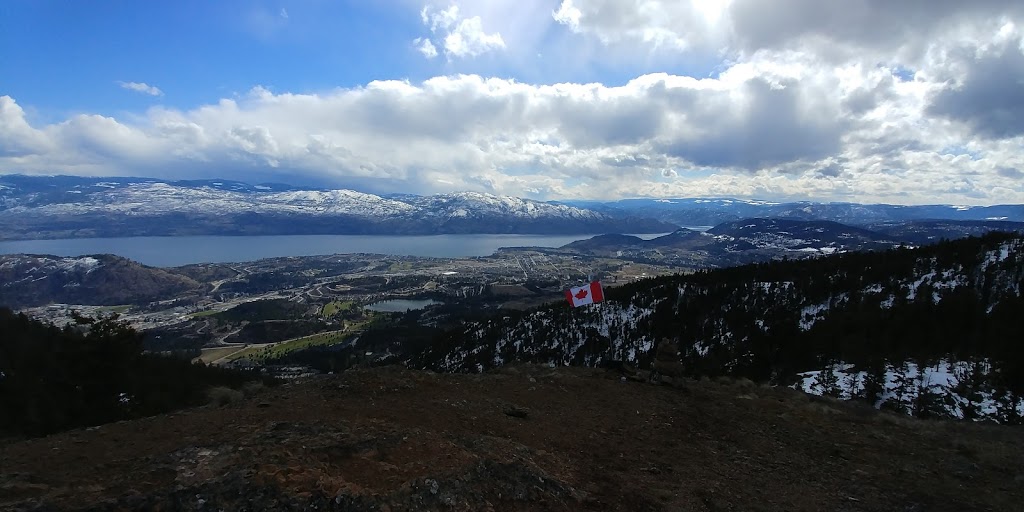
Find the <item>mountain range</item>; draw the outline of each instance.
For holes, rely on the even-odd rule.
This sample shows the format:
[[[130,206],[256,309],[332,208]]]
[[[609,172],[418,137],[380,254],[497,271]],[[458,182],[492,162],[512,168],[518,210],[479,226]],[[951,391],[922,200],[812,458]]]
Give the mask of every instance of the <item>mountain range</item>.
[[[578,207],[489,194],[470,192],[420,196],[406,195],[385,197],[348,190],[310,190],[281,185],[252,185],[228,180],[170,181],[141,178],[106,178],[1,176],[0,187],[0,239],[29,239],[133,236],[315,234],[373,234],[412,235],[485,233],[504,234],[590,234],[610,232],[641,233],[661,233],[677,229],[676,225],[647,218],[635,218],[628,215],[610,215]]]
[[[350,234],[420,235],[485,233],[500,234],[667,233],[681,226],[712,226],[749,218],[830,221],[877,231],[894,230],[907,222],[934,222],[935,240],[944,237],[942,221],[971,222],[1024,222],[1024,205],[967,206],[963,205],[902,205],[765,201],[723,198],[630,199],[615,201],[542,201],[474,192],[449,193],[424,196],[406,194],[376,195],[350,190],[311,189],[282,184],[251,184],[224,179],[171,181],[148,178],[92,178],[86,177],[1,175],[0,184],[0,240],[58,238],[197,235]]]

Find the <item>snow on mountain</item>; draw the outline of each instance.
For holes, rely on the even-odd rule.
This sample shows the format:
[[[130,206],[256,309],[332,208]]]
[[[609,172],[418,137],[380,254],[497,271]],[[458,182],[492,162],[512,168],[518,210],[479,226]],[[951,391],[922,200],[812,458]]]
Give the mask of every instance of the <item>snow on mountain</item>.
[[[150,179],[107,180],[63,177],[37,178],[18,176],[0,178],[6,188],[0,190],[0,221],[19,230],[14,233],[0,233],[4,238],[25,238],[79,236],[126,236],[192,234],[286,234],[290,233],[373,234],[504,233],[541,233],[662,232],[672,230],[675,226],[648,219],[618,218],[584,208],[513,197],[471,192],[418,196],[410,195],[386,197],[349,190],[300,189],[277,185],[251,185],[225,181],[170,182]]]
[[[90,185],[87,190],[66,190],[73,196],[47,201],[38,194],[26,194],[21,198],[12,198],[12,204],[6,208],[8,213],[78,214],[97,211],[138,215],[152,215],[197,211],[227,213],[247,212],[322,215],[344,214],[372,217],[394,217],[418,214],[426,214],[443,217],[457,217],[491,215],[503,215],[519,218],[536,218],[553,216],[561,218],[598,220],[607,218],[603,214],[575,207],[547,203],[514,197],[471,192],[440,194],[432,196],[404,196],[399,200],[348,190],[297,190],[278,192],[260,190],[267,187],[255,187],[251,190],[227,190],[212,186],[186,186],[163,182],[125,183],[113,182],[98,182]],[[224,185],[218,182],[210,185]]]
[[[544,217],[554,217],[566,219],[600,220],[608,217],[603,214],[590,210],[558,204],[547,203],[510,196],[500,196],[491,194],[474,192],[462,192],[425,196],[408,196],[407,203],[432,212],[441,217],[459,217],[500,215],[524,219],[532,219]]]
[[[56,202],[39,205],[20,205],[7,209],[8,213],[79,214],[100,212],[133,215],[155,215],[203,212],[214,214],[243,213],[280,213],[322,215],[345,214],[378,217],[389,217],[412,213],[417,209],[408,204],[350,190],[267,192],[247,192],[229,191],[208,187],[197,188],[178,186],[167,183],[137,183],[109,189],[104,192],[85,193],[67,202]]]

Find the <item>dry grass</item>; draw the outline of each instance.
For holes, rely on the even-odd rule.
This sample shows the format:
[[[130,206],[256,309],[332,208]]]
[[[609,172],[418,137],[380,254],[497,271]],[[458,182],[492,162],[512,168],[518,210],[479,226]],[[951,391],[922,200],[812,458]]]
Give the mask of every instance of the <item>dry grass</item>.
[[[244,398],[243,392],[225,386],[211,387],[207,392],[210,404],[220,407],[241,402]]]

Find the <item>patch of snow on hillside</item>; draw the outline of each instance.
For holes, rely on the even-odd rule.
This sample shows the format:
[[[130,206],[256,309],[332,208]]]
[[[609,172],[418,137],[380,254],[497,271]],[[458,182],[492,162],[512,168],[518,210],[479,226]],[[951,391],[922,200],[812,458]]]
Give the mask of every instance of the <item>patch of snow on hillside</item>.
[[[881,293],[883,289],[881,285],[876,283],[864,289],[863,292],[865,294],[870,294]]]
[[[934,270],[930,272],[921,276],[918,280],[913,283],[908,285],[908,290],[906,298],[911,301],[916,299],[917,292],[919,288],[924,282],[929,281],[935,278],[936,274]]]
[[[693,343],[693,351],[697,354],[702,357],[706,356],[710,350],[710,346],[705,344],[700,340]]]
[[[830,307],[830,303],[827,301],[822,303],[809,305],[804,307],[801,312],[799,323],[800,329],[804,331],[810,330],[818,319],[820,313],[824,311],[828,311]]]
[[[72,271],[77,271],[84,270],[87,275],[101,266],[101,262],[96,258],[85,256],[87,257],[71,258],[65,258],[55,261],[55,266],[59,269],[65,272]]]
[[[908,382],[902,401],[907,408],[906,413],[911,414],[910,406],[918,397],[920,389],[926,389],[930,392],[951,397],[951,401],[944,403],[943,408],[950,417],[964,419],[964,409],[975,408],[981,416],[977,419],[993,419],[998,412],[997,403],[998,396],[991,390],[979,392],[973,402],[966,397],[959,395],[955,389],[960,383],[958,375],[967,375],[972,364],[965,361],[955,362],[941,361],[933,365],[922,368],[917,363],[907,362],[905,376]],[[831,367],[836,376],[841,400],[849,400],[855,398],[851,385],[862,386],[867,376],[867,371],[854,371],[853,365],[840,362]],[[874,405],[875,408],[882,408],[886,403],[899,400],[899,372],[895,365],[886,365],[884,390]],[[794,387],[809,394],[822,395],[824,391],[819,384],[818,379],[823,369],[799,373],[800,380]],[[1020,415],[1024,416],[1024,400],[1019,399],[1016,407]],[[991,368],[986,361],[983,365],[991,373]]]

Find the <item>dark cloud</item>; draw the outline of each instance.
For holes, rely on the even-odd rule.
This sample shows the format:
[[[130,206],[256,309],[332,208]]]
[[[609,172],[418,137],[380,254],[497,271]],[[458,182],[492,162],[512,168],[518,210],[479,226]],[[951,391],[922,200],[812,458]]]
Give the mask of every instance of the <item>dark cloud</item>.
[[[719,112],[725,117],[698,119],[693,122],[709,133],[697,139],[680,139],[661,144],[659,149],[671,155],[683,158],[699,166],[716,167],[737,167],[753,170],[801,160],[818,160],[836,153],[840,150],[843,121],[828,112],[811,111],[801,100],[799,84],[794,80],[776,87],[761,79],[753,79],[743,87],[749,99],[746,108],[736,108],[732,111]]]
[[[653,137],[661,131],[664,115],[663,108],[642,95],[632,98],[607,101],[591,99],[580,101],[572,101],[555,107],[559,125],[559,132],[573,145],[583,147],[639,143]]]
[[[737,0],[729,7],[738,42],[743,50],[752,51],[762,48],[786,48],[807,37],[818,37],[824,40],[847,43],[859,47],[879,49],[891,49],[908,45],[919,45],[923,48],[931,35],[945,26],[965,21],[1005,16],[1018,16],[1024,13],[1024,3],[1011,0],[978,0],[974,1],[950,0],[854,0],[832,1],[810,0],[779,0],[768,2],[761,0]],[[829,47],[821,47],[823,54],[830,52]]]
[[[867,87],[858,89],[851,92],[845,97],[842,103],[842,107],[850,114],[856,116],[862,115],[874,109],[882,102],[894,98],[893,87],[895,79],[891,74],[886,78],[881,80],[872,87]]]
[[[1024,56],[1018,48],[1011,46],[998,55],[985,56],[965,62],[968,74],[961,84],[947,88],[933,98],[928,108],[928,113],[967,123],[976,134],[995,139],[1009,138],[1024,134]]]
[[[1002,167],[997,170],[997,174],[1006,178],[1019,179],[1024,178],[1024,172],[1014,168]]]
[[[837,177],[841,175],[844,170],[842,166],[837,162],[833,162],[818,169],[817,172],[820,175],[824,177]]]

